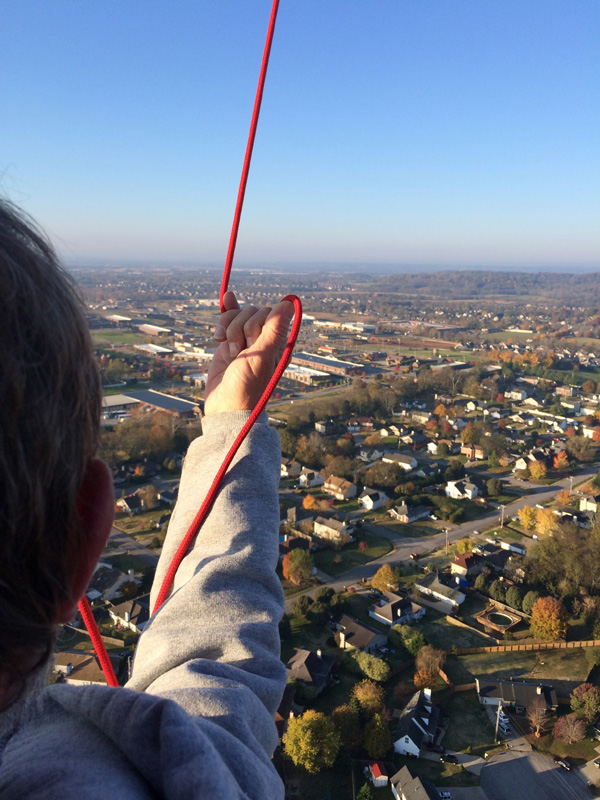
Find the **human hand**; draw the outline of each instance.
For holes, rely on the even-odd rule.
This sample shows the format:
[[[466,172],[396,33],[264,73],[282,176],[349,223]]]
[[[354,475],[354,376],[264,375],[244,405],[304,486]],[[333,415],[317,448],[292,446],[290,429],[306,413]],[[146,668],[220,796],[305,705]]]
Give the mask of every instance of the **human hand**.
[[[223,299],[226,310],[221,316],[215,330],[214,339],[220,343],[209,368],[205,392],[204,415],[226,411],[251,410],[255,408],[269,381],[281,356],[287,340],[289,325],[294,313],[294,305],[289,301],[282,301],[272,309],[268,307],[259,309],[251,305],[241,310],[233,292],[228,291]]]

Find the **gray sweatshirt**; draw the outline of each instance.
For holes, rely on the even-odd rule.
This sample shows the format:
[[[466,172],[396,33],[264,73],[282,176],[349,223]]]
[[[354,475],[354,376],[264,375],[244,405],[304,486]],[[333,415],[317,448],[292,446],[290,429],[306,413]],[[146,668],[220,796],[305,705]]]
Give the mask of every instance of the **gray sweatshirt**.
[[[176,799],[249,798],[272,800],[283,797],[283,786],[269,758],[278,743],[274,717],[286,683],[286,670],[280,659],[278,623],[283,611],[283,592],[276,574],[279,516],[277,490],[280,462],[279,437],[262,416],[241,447],[226,476],[214,506],[177,573],[170,596],[140,637],[131,679],[125,688],[59,685],[45,686],[45,670],[33,677],[25,695],[0,716],[0,799],[9,800],[52,798],[87,800],[170,798]],[[204,435],[192,443],[185,461],[178,502],[169,527],[151,595],[152,605],[172,555],[205,497],[215,473],[249,413],[232,411],[204,419]]]

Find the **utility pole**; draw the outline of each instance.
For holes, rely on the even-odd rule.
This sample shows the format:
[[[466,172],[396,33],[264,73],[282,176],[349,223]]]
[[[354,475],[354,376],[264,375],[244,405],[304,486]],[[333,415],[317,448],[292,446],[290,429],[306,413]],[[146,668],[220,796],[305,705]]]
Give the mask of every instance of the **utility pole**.
[[[446,555],[448,552],[448,536],[449,530],[446,526],[445,530],[446,542],[445,547]]]
[[[502,710],[502,700],[499,701],[496,719],[495,732],[495,741],[498,741],[498,731],[500,718],[500,714]]]
[[[505,505],[503,504],[502,503],[500,507],[501,509],[501,527],[505,526],[504,525],[504,517]]]
[[[571,476],[569,477],[570,485],[570,493],[572,493],[573,487],[573,480],[574,480],[573,476]]]

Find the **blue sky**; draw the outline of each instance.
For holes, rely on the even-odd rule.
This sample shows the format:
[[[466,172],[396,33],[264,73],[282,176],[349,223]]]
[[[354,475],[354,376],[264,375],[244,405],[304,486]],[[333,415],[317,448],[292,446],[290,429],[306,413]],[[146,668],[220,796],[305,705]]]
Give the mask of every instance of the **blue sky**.
[[[238,243],[236,264],[346,262],[473,267],[600,267],[600,3],[590,0],[282,0]],[[271,0],[20,0],[2,7],[0,190],[40,220],[67,261],[127,259],[216,264],[224,261],[270,8]]]

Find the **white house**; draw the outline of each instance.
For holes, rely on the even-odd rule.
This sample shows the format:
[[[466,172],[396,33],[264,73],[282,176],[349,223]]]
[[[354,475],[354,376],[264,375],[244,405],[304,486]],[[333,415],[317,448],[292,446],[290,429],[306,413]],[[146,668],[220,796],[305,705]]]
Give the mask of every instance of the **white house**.
[[[379,508],[389,502],[389,497],[381,490],[377,490],[369,489],[365,487],[365,488],[359,499],[363,508],[370,511]]]
[[[332,496],[339,501],[349,500],[357,495],[357,488],[355,484],[349,481],[331,474],[327,479],[323,485],[323,491]]]
[[[455,481],[448,481],[445,488],[445,492],[446,496],[455,499],[468,499],[472,500],[476,498],[478,494],[478,490],[477,486],[466,480],[457,480]]]
[[[377,761],[369,763],[369,771],[372,783],[375,788],[386,787],[389,779],[385,766],[382,762]]]
[[[76,685],[108,685],[100,664],[97,655],[80,651],[63,651],[55,654],[54,670],[60,674],[60,682]],[[117,660],[109,655],[113,668],[117,668]]]
[[[320,472],[303,467],[299,477],[299,484],[304,488],[314,488],[323,485],[324,479]]]
[[[401,713],[396,731],[393,737],[395,752],[401,755],[410,755],[418,757],[421,749],[425,744],[433,742],[435,738],[440,714],[439,708],[432,704],[430,689],[425,689],[413,695]]]
[[[281,467],[280,476],[284,478],[298,477],[301,473],[302,469],[301,465],[297,461],[283,457],[281,459]]]
[[[381,459],[383,463],[395,464],[405,470],[409,471],[417,467],[417,461],[413,456],[405,454],[384,452]]]
[[[425,595],[433,597],[434,599],[443,603],[449,608],[449,613],[456,611],[458,607],[465,599],[465,595],[456,589],[441,582],[435,573],[429,573],[418,580],[415,584],[415,589]]]
[[[314,527],[313,532],[316,537],[329,540],[337,544],[344,543],[350,541],[349,528],[347,524],[335,519],[329,519],[322,517],[317,517],[314,522]]]
[[[394,593],[390,591],[385,591],[381,599],[369,607],[369,616],[374,619],[384,624],[390,625],[397,624],[408,624],[417,620],[424,616],[425,612],[425,608],[413,602],[406,597]]]

